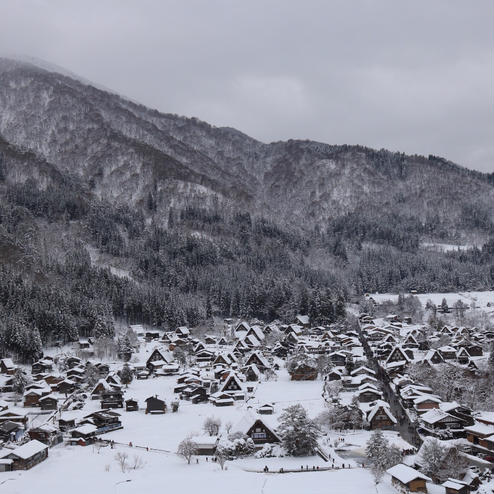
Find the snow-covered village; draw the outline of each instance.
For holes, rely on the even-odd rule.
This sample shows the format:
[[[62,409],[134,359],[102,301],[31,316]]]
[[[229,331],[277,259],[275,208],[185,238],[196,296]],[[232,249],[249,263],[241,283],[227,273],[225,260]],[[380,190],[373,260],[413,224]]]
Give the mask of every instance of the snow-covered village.
[[[494,494],[494,23],[494,1],[414,0],[248,0],[0,0],[0,494]]]
[[[494,484],[491,478],[494,461],[494,413],[490,408],[492,396],[494,292],[408,296],[401,297],[367,296],[358,304],[348,304],[346,317],[333,324],[313,326],[309,315],[297,315],[293,321],[264,322],[213,318],[209,326],[179,327],[169,331],[140,325],[121,326],[114,338],[82,338],[73,344],[46,348],[43,357],[29,366],[15,364],[11,358],[0,359],[0,438],[0,482],[9,483],[9,492],[26,492],[31,484],[42,492],[86,491],[145,492],[161,480],[186,492],[310,492],[341,492],[352,488],[362,492],[414,492],[447,493],[490,492]],[[457,325],[459,320],[479,325]]]

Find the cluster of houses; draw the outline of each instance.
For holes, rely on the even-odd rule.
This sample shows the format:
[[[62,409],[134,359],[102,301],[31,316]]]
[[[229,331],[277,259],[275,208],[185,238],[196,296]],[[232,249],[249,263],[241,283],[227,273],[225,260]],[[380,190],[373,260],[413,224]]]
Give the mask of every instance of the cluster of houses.
[[[175,376],[173,402],[155,393],[140,402],[127,394],[122,372],[113,372],[108,364],[96,361],[91,338],[78,341],[76,354],[57,359],[47,356],[32,364],[29,383],[25,385],[21,404],[0,400],[0,470],[28,469],[47,458],[49,448],[63,441],[76,445],[92,445],[102,434],[122,428],[122,414],[142,410],[147,414],[162,414],[182,400],[195,404],[209,403],[217,407],[229,407],[243,401],[245,410],[244,416],[231,430],[251,439],[257,448],[280,442],[274,419],[275,403],[253,403],[258,382],[272,378],[284,366],[293,381],[323,379],[325,390],[334,385],[343,392],[350,392],[354,399],[342,405],[337,394],[326,393],[326,399],[349,411],[345,424],[357,414],[368,429],[395,429],[398,425],[397,417],[392,412],[382,385],[383,375],[422,434],[442,438],[463,438],[470,443],[473,451],[483,458],[491,459],[494,454],[494,418],[485,413],[481,415],[455,402],[444,402],[427,386],[412,379],[405,370],[412,363],[433,366],[448,362],[474,374],[483,355],[484,344],[494,336],[472,328],[444,328],[431,334],[430,329],[393,316],[378,321],[363,313],[359,318],[359,332],[337,325],[312,327],[307,316],[300,315],[290,324],[267,324],[228,321],[222,334],[206,334],[199,338],[193,336],[186,326],[168,332],[146,331],[137,325],[132,328],[139,338],[147,342],[145,359],[127,364],[136,380],[154,379],[163,376]],[[0,391],[12,397],[19,368],[8,358],[0,359]],[[403,466],[390,472],[395,484],[420,488],[428,480],[421,474],[410,479],[412,473]],[[219,441],[217,436],[196,436],[197,454],[212,455]],[[34,426],[29,417],[33,410],[47,418]],[[83,408],[91,402],[91,413]]]
[[[479,362],[488,358],[484,353],[484,347],[492,341],[494,335],[487,331],[481,331],[475,328],[444,327],[433,331],[424,325],[413,325],[393,315],[381,320],[375,320],[366,314],[360,314],[359,319],[359,326],[368,346],[368,351],[374,356],[391,388],[421,436],[430,436],[443,440],[464,438],[468,441],[466,450],[484,460],[494,463],[494,413],[477,412],[466,406],[455,401],[444,401],[428,386],[411,377],[407,372],[412,364],[421,367],[432,368],[446,364],[456,367],[474,379],[479,369]],[[453,390],[455,383],[450,383]]]
[[[360,314],[359,321],[361,330],[372,349],[374,355],[381,361],[388,374],[392,376],[401,373],[411,363],[421,363],[432,366],[443,363],[448,363],[456,365],[468,372],[474,373],[479,370],[478,363],[485,358],[483,347],[494,340],[494,333],[487,330],[482,331],[477,328],[461,327],[463,328],[445,326],[438,330],[433,330],[429,327],[424,325],[414,325],[395,315],[389,315],[384,319],[376,321],[367,314]]]

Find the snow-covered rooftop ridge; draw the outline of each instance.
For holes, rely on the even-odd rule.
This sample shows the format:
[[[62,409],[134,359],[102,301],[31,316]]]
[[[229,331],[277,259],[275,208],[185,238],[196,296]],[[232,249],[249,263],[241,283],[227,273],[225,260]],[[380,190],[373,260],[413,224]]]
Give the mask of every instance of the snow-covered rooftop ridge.
[[[44,444],[37,440],[32,440],[15,449],[6,452],[2,452],[0,455],[2,458],[9,455],[13,454],[18,457],[23,459],[27,459],[44,450],[49,448],[46,444]]]
[[[431,479],[425,475],[418,471],[406,465],[402,464],[398,464],[387,470],[387,473],[399,480],[401,482],[406,484],[418,478],[428,481],[431,481]]]

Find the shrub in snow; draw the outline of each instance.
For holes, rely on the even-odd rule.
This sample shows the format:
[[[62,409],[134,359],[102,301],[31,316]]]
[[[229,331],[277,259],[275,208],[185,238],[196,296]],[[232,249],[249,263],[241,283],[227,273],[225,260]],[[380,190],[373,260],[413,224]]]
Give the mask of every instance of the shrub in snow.
[[[243,457],[252,455],[255,449],[255,445],[251,438],[249,438],[246,436],[238,437],[238,434],[234,434],[227,439],[222,439],[218,445],[216,452],[216,457],[218,454],[218,449],[228,458]]]
[[[264,444],[264,445],[261,450],[255,453],[255,457],[257,458],[280,457],[284,457],[286,452],[285,451],[281,446],[274,444]]]

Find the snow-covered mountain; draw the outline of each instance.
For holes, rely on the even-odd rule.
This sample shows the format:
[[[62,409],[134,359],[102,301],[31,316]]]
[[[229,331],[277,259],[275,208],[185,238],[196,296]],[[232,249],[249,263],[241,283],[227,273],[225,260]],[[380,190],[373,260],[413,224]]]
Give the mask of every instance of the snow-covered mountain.
[[[331,145],[310,141],[290,141],[264,144],[232,128],[218,128],[196,119],[160,113],[70,77],[24,61],[0,59],[0,135],[6,143],[30,158],[9,167],[9,153],[5,158],[7,180],[18,182],[34,176],[42,187],[59,174],[78,178],[92,194],[115,203],[125,203],[144,210],[150,194],[156,203],[155,218],[167,221],[169,207],[197,202],[207,205],[214,200],[231,207],[270,217],[280,223],[298,227],[324,227],[329,221],[355,211],[372,211],[377,215],[384,210],[439,226],[451,236],[480,230],[486,233],[492,223],[493,177],[463,168],[436,157],[409,156],[357,146]]]

